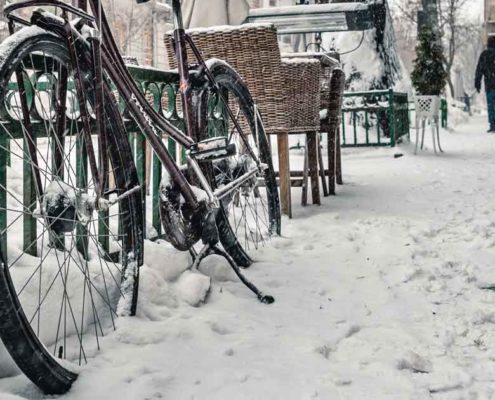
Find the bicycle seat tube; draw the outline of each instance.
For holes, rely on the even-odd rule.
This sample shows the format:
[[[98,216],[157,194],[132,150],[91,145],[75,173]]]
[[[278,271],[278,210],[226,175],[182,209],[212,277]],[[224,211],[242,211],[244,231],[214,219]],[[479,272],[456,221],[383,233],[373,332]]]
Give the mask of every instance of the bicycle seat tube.
[[[197,141],[197,130],[193,124],[192,111],[192,98],[189,79],[189,67],[187,57],[187,45],[186,34],[184,28],[182,16],[181,4],[179,0],[173,0],[173,13],[174,33],[175,49],[180,81],[179,90],[181,97],[184,113],[185,130],[187,135]]]

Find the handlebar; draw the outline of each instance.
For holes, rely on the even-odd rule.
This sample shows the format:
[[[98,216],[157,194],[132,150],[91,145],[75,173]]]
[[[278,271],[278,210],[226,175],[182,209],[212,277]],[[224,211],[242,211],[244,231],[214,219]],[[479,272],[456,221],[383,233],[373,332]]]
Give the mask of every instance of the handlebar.
[[[60,8],[75,15],[85,19],[91,22],[95,21],[95,18],[91,15],[76,7],[70,5],[59,0],[26,0],[7,5],[4,9],[4,13],[5,17],[9,17],[10,14],[15,11],[22,8],[37,6],[52,6]],[[139,2],[143,0],[137,0]],[[145,2],[150,0],[144,0]]]

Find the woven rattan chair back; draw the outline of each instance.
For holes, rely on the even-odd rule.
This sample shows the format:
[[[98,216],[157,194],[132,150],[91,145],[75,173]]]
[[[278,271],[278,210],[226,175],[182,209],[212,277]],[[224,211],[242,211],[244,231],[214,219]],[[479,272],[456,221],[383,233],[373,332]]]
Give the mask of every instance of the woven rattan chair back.
[[[194,41],[205,59],[214,58],[222,59],[235,68],[247,85],[262,114],[266,130],[271,134],[289,131],[287,95],[281,62],[276,30],[273,26],[264,24],[246,24],[239,26],[233,26],[191,29],[187,31]],[[167,33],[165,40],[166,47],[169,55],[174,53],[171,33]],[[172,69],[177,66],[174,57],[169,57]],[[189,54],[190,59],[193,60],[193,54]]]

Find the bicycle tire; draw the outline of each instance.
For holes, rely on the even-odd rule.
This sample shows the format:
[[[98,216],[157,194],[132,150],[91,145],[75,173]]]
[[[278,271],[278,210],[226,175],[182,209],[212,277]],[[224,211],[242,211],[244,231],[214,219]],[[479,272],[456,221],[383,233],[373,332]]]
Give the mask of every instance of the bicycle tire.
[[[267,233],[262,235],[260,230],[260,237],[263,242],[271,236],[281,234],[281,218],[276,176],[274,171],[269,140],[265,132],[259,111],[256,113],[255,104],[247,87],[236,71],[226,63],[218,60],[213,60],[206,63],[212,73],[218,86],[230,101],[238,102],[237,118],[242,122],[247,132],[237,133],[255,139],[250,141],[250,146],[255,150],[260,161],[267,166],[262,177],[258,177],[262,182],[261,186],[266,188],[266,203],[260,206],[267,209],[266,222]],[[245,268],[249,267],[254,262],[247,247],[255,241],[249,238],[243,242],[235,225],[240,225],[240,222],[235,222],[231,216],[232,212],[223,202],[216,219],[221,244],[238,265]],[[214,187],[219,185],[217,176],[213,179],[210,173],[210,182]],[[207,129],[209,136],[213,136],[211,129]],[[251,201],[254,202],[256,196],[251,196]],[[256,250],[259,244],[254,243]],[[209,125],[212,116],[210,112]],[[232,121],[230,126],[233,133]],[[256,207],[251,203],[252,208]]]
[[[14,263],[7,254],[0,254],[0,336],[6,348],[22,372],[46,394],[61,394],[69,390],[78,373],[63,359],[57,358],[55,352],[62,350],[62,358],[67,358],[67,347],[57,347],[63,306],[60,305],[60,312],[55,343],[44,343],[40,336],[40,317],[50,290],[54,290],[50,285],[39,306],[37,328],[31,324],[24,304],[20,299],[22,292],[16,284]],[[86,265],[86,269],[80,269],[84,294],[87,286],[88,298],[93,286],[94,295],[105,296],[96,290],[96,284],[107,289],[105,278],[107,271],[103,269],[103,261],[107,269],[120,266],[120,278],[114,278],[116,287],[112,289],[112,305],[109,291],[105,292],[113,325],[113,314],[133,315],[136,311],[139,277],[139,267],[141,263],[143,242],[143,218],[141,193],[137,192],[119,202],[118,223],[125,234],[119,235],[113,245],[119,245],[120,259],[109,265],[105,257],[109,256],[109,250],[104,254],[95,241],[97,253],[89,258],[90,233],[91,229],[88,223],[85,255],[74,254],[72,263],[67,253],[73,254],[79,251],[76,245],[80,238],[73,235],[72,247],[59,250],[64,254],[63,264],[54,278],[63,280],[64,290],[61,304],[65,301],[65,311],[67,315],[67,301],[73,313],[68,292],[76,273],[72,274],[70,284],[68,269],[79,262]],[[3,113],[7,112],[7,88],[16,67],[27,60],[29,54],[42,52],[45,62],[70,68],[68,50],[65,40],[38,27],[33,26],[24,29],[7,39],[0,46],[1,57],[0,62],[0,107]],[[104,109],[108,142],[108,154],[116,189],[121,192],[134,188],[139,182],[127,136],[120,123],[121,119],[107,82],[104,89],[105,104]],[[89,103],[94,99],[92,67],[81,58],[80,66]],[[108,316],[95,316],[95,308],[103,300],[98,298],[96,304],[91,294],[92,311],[88,308],[87,314],[93,313],[93,323],[99,350],[98,329],[103,333],[102,323],[109,325]],[[91,324],[85,325],[84,308],[87,300],[84,296],[82,300],[81,335],[77,328],[77,320],[73,317],[77,338],[83,348],[83,327],[87,330]],[[101,275],[94,276],[88,265],[94,261],[101,264]],[[41,273],[53,267],[40,257],[39,266],[40,282]],[[70,169],[71,157],[71,141],[64,158]],[[47,251],[46,260],[53,260],[53,253],[58,254],[59,249]],[[47,225],[49,232],[42,232],[42,236],[51,234],[52,225]],[[64,338],[64,346],[74,338],[68,336]],[[50,136],[48,132],[46,149],[49,153]],[[91,181],[81,190],[89,190]],[[101,221],[93,222],[94,230]],[[55,348],[52,355],[49,346]],[[108,227],[110,237],[112,230]],[[39,283],[40,291],[43,284]]]

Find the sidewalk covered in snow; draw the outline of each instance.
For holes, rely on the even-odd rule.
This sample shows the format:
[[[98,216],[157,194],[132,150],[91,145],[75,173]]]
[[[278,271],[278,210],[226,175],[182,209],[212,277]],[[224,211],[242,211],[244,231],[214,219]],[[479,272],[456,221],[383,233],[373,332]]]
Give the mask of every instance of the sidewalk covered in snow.
[[[59,399],[264,399],[487,399],[495,397],[494,371],[495,272],[492,265],[495,255],[495,217],[493,175],[495,168],[495,137],[484,132],[484,117],[476,117],[450,132],[441,132],[446,155],[434,156],[431,148],[415,157],[409,143],[393,149],[344,150],[346,184],[336,198],[326,199],[322,207],[299,208],[293,220],[284,219],[284,236],[272,242],[257,254],[258,261],[247,273],[277,297],[273,306],[259,305],[220,259],[211,259],[201,269],[215,280],[206,305],[192,308],[194,293],[201,291],[201,277],[185,271],[186,258],[165,245],[148,243],[142,277],[138,318],[119,319],[117,330],[105,338],[104,350],[83,369],[71,392]],[[0,399],[13,400],[44,398],[23,375],[0,380]],[[398,151],[405,156],[394,159]]]

